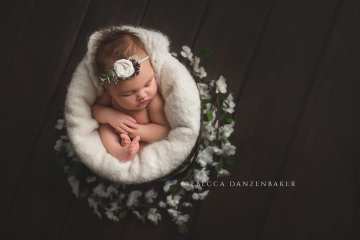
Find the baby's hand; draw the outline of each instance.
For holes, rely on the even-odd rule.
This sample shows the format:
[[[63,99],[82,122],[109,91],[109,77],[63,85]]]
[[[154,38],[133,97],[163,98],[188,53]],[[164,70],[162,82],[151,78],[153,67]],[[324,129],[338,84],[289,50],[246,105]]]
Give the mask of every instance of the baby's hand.
[[[136,124],[137,126],[136,128],[128,129],[127,132],[128,136],[132,139],[139,135],[139,136],[143,136],[144,135],[144,131],[146,131],[146,124]]]
[[[127,134],[132,131],[138,128],[138,124],[137,124],[135,119],[128,115],[120,112],[114,112],[108,121],[111,126],[117,131],[120,133]]]

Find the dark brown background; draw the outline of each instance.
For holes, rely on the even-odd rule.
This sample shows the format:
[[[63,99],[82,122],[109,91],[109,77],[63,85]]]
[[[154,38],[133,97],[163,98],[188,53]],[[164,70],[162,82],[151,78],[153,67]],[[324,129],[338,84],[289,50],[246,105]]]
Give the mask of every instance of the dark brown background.
[[[100,222],[84,202],[74,199],[62,171],[56,166],[53,148],[56,135],[53,126],[63,107],[65,90],[75,67],[85,52],[86,41],[89,34],[100,27],[112,24],[131,24],[158,29],[170,37],[172,50],[177,51],[184,44],[190,45],[196,51],[206,47],[212,54],[204,63],[212,79],[224,74],[237,101],[235,143],[238,149],[238,167],[232,170],[234,179],[246,180],[267,179],[281,179],[296,180],[296,188],[280,189],[236,188],[214,190],[198,209],[191,233],[191,239],[328,239],[360,239],[360,204],[359,151],[357,147],[359,131],[355,124],[359,119],[359,110],[354,103],[360,100],[358,95],[360,76],[359,70],[360,40],[359,28],[360,16],[360,2],[355,0],[302,0],[176,1],[115,0],[109,1],[84,0],[70,1],[23,1],[1,2],[0,14],[1,30],[1,107],[1,131],[2,147],[0,215],[2,232],[1,239],[125,239],[175,239],[175,233],[166,221],[156,228],[149,225],[143,225],[132,219],[124,223]]]

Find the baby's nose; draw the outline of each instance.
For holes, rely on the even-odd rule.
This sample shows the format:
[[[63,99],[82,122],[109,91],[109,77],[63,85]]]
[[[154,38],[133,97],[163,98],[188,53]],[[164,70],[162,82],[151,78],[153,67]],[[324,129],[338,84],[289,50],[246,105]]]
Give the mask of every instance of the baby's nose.
[[[138,99],[141,100],[145,99],[146,95],[147,94],[143,91],[140,91],[138,94]]]

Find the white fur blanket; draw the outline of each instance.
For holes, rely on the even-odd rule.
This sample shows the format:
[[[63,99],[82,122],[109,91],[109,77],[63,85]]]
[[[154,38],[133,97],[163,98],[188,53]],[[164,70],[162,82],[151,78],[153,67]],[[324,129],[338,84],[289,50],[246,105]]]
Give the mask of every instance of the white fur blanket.
[[[129,25],[116,26],[117,28],[130,30],[136,34],[144,44],[154,68],[156,78],[160,81],[160,89],[165,101],[165,113],[171,127],[168,137],[145,146],[142,151],[137,154],[133,161],[120,161],[108,153],[102,143],[98,131],[99,123],[92,117],[91,108],[97,97],[102,94],[103,90],[94,74],[93,63],[98,41],[106,30],[97,31],[91,35],[89,39],[87,53],[77,67],[68,88],[65,103],[65,116],[67,133],[74,148],[81,161],[94,172],[99,175],[115,182],[126,183],[141,183],[153,180],[166,175],[176,169],[187,157],[191,151],[199,134],[200,124],[200,97],[195,81],[185,66],[170,54],[168,37],[157,31]]]

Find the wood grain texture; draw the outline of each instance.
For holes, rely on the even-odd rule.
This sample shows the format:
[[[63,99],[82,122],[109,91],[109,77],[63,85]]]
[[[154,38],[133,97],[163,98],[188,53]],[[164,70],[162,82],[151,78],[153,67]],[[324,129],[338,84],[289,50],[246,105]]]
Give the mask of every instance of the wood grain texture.
[[[52,95],[55,91],[60,75],[64,68],[71,51],[83,17],[86,11],[87,1],[75,1],[71,4],[62,2],[55,3],[43,2],[18,2],[11,17],[19,24],[9,32],[13,38],[8,40],[9,55],[6,72],[6,89],[2,94],[3,99],[1,108],[5,117],[6,124],[2,130],[3,137],[7,140],[3,155],[6,160],[6,168],[5,173],[7,178],[3,196],[6,202],[2,207],[2,217],[7,218],[5,226],[7,233],[16,238],[31,231],[33,221],[30,219],[38,209],[32,204],[37,200],[32,198],[35,195],[25,195],[18,201],[20,186],[31,179],[29,170],[32,162],[30,156],[34,154],[35,144],[39,136],[43,118],[46,116],[45,112]],[[16,227],[19,222],[23,222],[23,231],[18,232]],[[15,218],[11,217],[18,211],[22,214]]]
[[[297,184],[296,191],[286,192],[276,192],[271,207],[264,230],[263,239],[359,239],[359,203],[359,169],[358,156],[354,140],[359,136],[359,132],[356,128],[355,119],[359,119],[359,111],[354,104],[359,100],[359,96],[356,92],[359,88],[358,58],[360,51],[358,44],[360,35],[353,32],[353,24],[360,21],[360,4],[355,1],[345,1],[339,3],[334,21],[334,25],[330,30],[328,39],[324,46],[324,54],[320,61],[318,69],[314,74],[314,83],[308,95],[303,115],[302,115],[296,135],[289,148],[287,160],[281,174],[285,178],[290,177],[295,178]]]
[[[238,169],[234,170],[233,180],[276,180],[278,170],[284,159],[288,143],[297,127],[295,123],[305,101],[304,97],[311,83],[312,75],[318,63],[322,45],[328,30],[331,26],[331,20],[338,1],[319,1],[310,3],[301,1],[277,1],[270,15],[260,44],[256,50],[256,55],[253,62],[246,68],[245,84],[241,86],[239,96],[236,119],[237,120],[235,137],[238,150],[237,158],[240,163]],[[240,236],[247,239],[259,239],[262,235],[264,220],[267,214],[268,199],[271,188],[238,188],[223,189],[218,195],[213,194],[203,207],[204,217],[199,216],[199,223],[204,225],[203,230],[199,232],[199,239],[214,239],[228,233],[234,239]],[[219,207],[217,217],[209,218],[208,213]],[[273,191],[283,191],[275,189]]]

